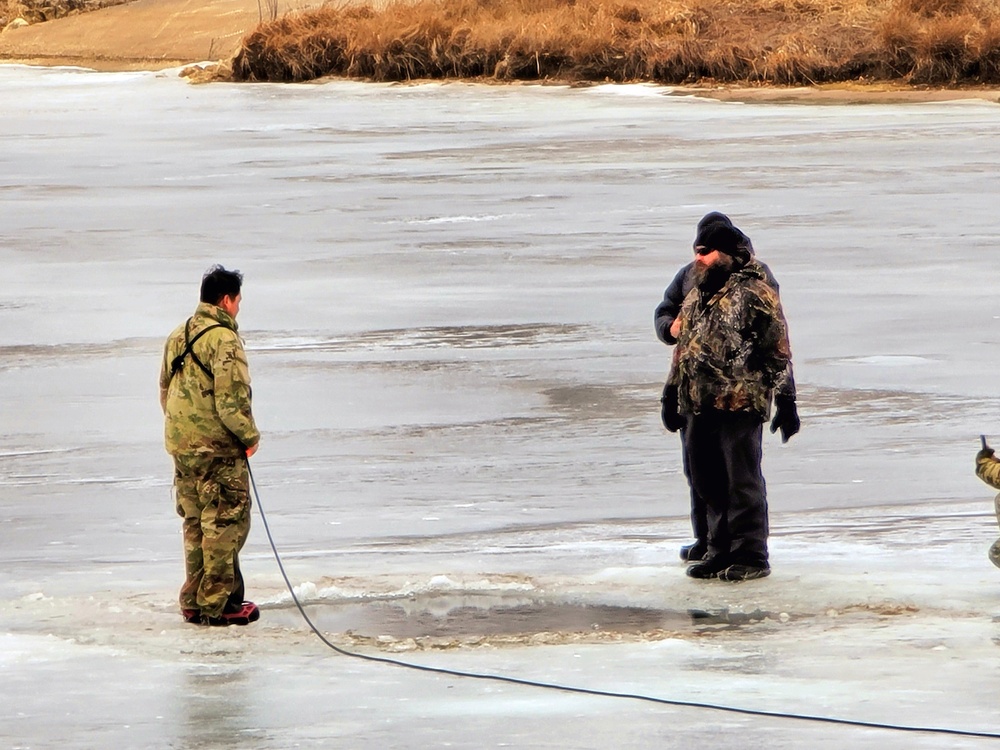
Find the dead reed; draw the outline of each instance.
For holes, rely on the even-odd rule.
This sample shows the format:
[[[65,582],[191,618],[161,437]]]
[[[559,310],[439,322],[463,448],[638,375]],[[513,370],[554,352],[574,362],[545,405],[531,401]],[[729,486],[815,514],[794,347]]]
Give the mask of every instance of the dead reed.
[[[329,6],[264,22],[246,37],[231,63],[235,80],[301,81],[331,75],[386,81],[453,78],[511,80],[607,81],[651,81],[672,84],[706,81],[759,84],[805,84],[856,80],[891,81],[940,85],[1000,83],[1000,0],[399,0],[381,6],[361,5]]]

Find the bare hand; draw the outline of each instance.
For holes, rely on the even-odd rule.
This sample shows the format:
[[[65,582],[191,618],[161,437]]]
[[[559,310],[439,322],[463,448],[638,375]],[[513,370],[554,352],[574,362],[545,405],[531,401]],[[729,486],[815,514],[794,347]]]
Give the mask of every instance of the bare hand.
[[[259,446],[259,442],[245,449],[245,454],[246,458],[252,457],[256,452]]]
[[[681,322],[679,318],[676,318],[671,325],[669,330],[672,338],[676,339],[680,332],[681,326]]]

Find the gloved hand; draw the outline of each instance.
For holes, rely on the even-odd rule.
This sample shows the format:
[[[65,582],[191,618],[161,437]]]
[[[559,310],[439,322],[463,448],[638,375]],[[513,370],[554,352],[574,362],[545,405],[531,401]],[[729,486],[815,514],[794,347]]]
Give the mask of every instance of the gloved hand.
[[[979,451],[976,456],[977,465],[980,461],[988,459],[993,457],[995,453],[994,449],[989,447],[985,447]]]
[[[799,432],[801,424],[798,414],[795,400],[786,396],[775,396],[775,414],[770,426],[771,434],[781,430],[782,442],[786,443],[791,437]]]
[[[680,429],[686,426],[686,419],[678,413],[678,389],[676,385],[668,384],[665,385],[661,399],[661,419],[664,426],[669,432],[676,432]]]

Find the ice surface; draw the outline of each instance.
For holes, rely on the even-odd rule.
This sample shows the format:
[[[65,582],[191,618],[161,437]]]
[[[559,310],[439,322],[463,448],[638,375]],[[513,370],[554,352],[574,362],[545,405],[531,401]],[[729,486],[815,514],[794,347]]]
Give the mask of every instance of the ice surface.
[[[242,562],[262,621],[222,632],[183,625],[175,609],[182,562],[155,386],[163,337],[193,309],[200,272],[216,261],[246,272],[242,317],[264,442],[253,463],[263,506],[299,598],[337,645],[426,664],[676,699],[872,721],[1000,732],[995,716],[1000,587],[984,551],[997,535],[990,491],[971,475],[979,433],[996,430],[998,408],[995,243],[1000,107],[986,103],[806,107],[721,104],[650,87],[375,86],[341,82],[306,86],[189,86],[171,73],[118,75],[0,66],[0,194],[0,562],[0,745],[25,748],[558,747],[984,747],[988,740],[827,725],[559,693],[401,670],[333,655],[303,626],[272,558],[258,517]],[[785,446],[768,435],[764,454],[771,509],[773,576],[742,586],[689,580],[675,555],[689,533],[677,440],[658,426],[658,398],[669,352],[652,335],[652,311],[675,270],[687,260],[695,221],[712,208],[730,213],[778,277],[791,328],[804,431]]]

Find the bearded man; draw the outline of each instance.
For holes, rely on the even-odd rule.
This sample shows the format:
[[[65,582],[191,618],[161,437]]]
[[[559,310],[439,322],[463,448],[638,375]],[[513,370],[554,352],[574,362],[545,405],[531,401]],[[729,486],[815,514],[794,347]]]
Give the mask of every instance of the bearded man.
[[[687,574],[694,578],[742,581],[769,576],[767,490],[761,468],[763,423],[769,418],[772,395],[790,375],[791,354],[784,315],[773,282],[748,248],[745,235],[728,221],[709,221],[699,226],[694,245],[693,285],[684,300],[677,321],[672,365],[665,394],[665,409],[684,422],[684,450],[693,491],[703,498],[707,509],[707,551],[702,560],[688,567]],[[795,399],[778,398],[772,432],[780,428],[784,441],[800,429]]]
[[[661,415],[665,428],[671,432],[680,432],[682,447],[682,466],[689,485],[692,529],[695,543],[681,545],[680,558],[686,562],[697,562],[704,558],[708,550],[707,540],[708,528],[706,505],[691,483],[689,463],[686,452],[683,448],[686,420],[676,414],[676,390],[666,386],[661,401]],[[665,291],[663,299],[656,308],[654,314],[654,325],[657,336],[661,342],[669,346],[675,345],[680,328],[679,314],[685,298],[696,284],[698,265],[694,260],[681,267]],[[790,362],[787,373],[783,376],[774,402],[796,402],[796,390]],[[714,211],[705,215],[696,226],[698,232],[711,223],[722,223],[733,226],[729,217],[722,213]],[[740,249],[750,257],[754,257],[754,251],[750,238],[737,229],[741,236]],[[770,270],[764,263],[759,263],[768,283],[778,293],[779,286]],[[772,432],[779,428],[777,424],[772,424]]]

